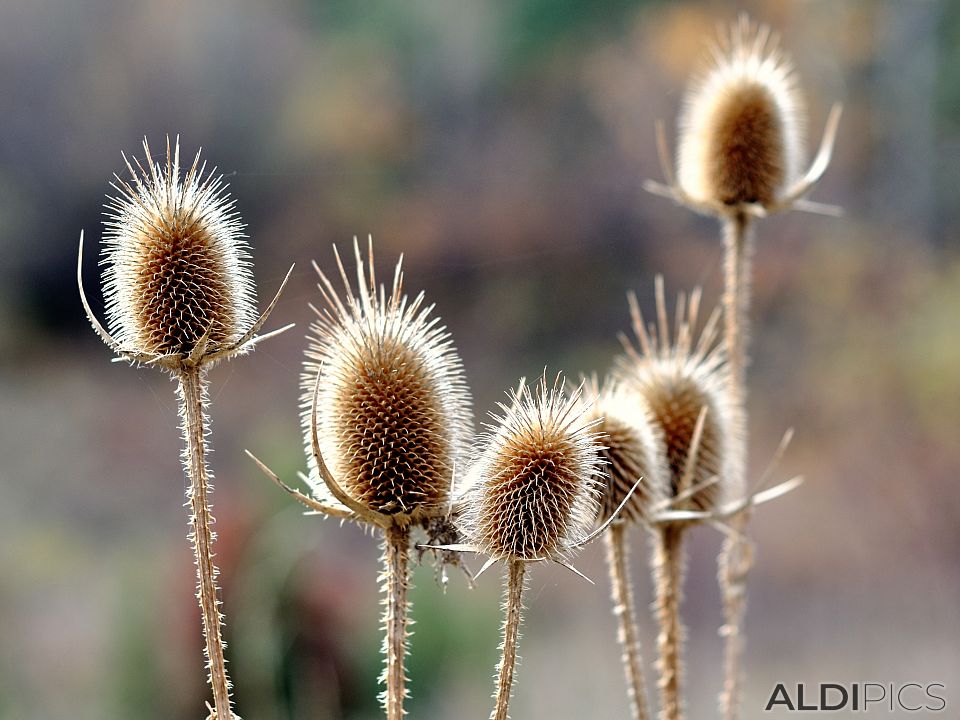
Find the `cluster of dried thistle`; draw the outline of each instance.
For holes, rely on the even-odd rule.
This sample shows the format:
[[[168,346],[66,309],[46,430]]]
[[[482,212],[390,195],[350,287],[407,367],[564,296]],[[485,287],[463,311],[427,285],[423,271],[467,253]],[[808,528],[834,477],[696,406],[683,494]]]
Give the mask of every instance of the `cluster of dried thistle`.
[[[792,208],[832,212],[804,198],[828,165],[839,112],[832,111],[819,152],[806,174],[801,170],[803,114],[793,71],[767,30],[742,18],[712,46],[712,62],[689,91],[680,123],[677,174],[674,182],[662,130],[658,136],[667,185],[649,183],[649,189],[721,220],[725,253],[723,306],[702,322],[700,290],[679,297],[670,323],[662,278],[656,282],[656,321],[646,324],[634,295],[629,298],[635,341],[622,337],[625,351],[603,382],[591,377],[572,390],[560,375],[528,385],[522,379],[480,436],[474,437],[470,396],[457,350],[422,293],[411,300],[404,293],[400,262],[388,288],[375,278],[371,248],[365,260],[355,242],[356,288],[336,255],[342,290],[318,268],[321,307],[315,307],[301,380],[308,493],[292,489],[255,458],[261,469],[311,511],[375,526],[383,532],[384,647],[383,706],[389,720],[404,716],[411,551],[432,551],[441,573],[465,552],[478,553],[506,565],[503,636],[492,719],[506,719],[516,657],[527,564],[550,560],[569,568],[572,553],[601,534],[606,540],[614,606],[633,718],[649,717],[628,561],[630,527],[643,526],[651,535],[661,719],[681,718],[683,540],[695,524],[715,526],[726,535],[718,569],[725,607],[725,680],[720,707],[725,720],[737,717],[744,583],[752,559],[745,529],[752,506],[792,489],[796,479],[765,490],[769,475],[747,484],[744,391],[753,224],[769,213]],[[212,700],[210,718],[232,720],[234,713],[224,654],[210,505],[211,477],[207,464],[206,372],[214,363],[244,353],[274,333],[258,334],[277,299],[259,317],[244,230],[221,178],[196,159],[181,173],[179,145],[167,142],[165,160],[155,161],[145,141],[145,162],[127,161],[129,180],[116,175],[104,240],[104,293],[110,333],[92,316],[81,286],[81,298],[96,331],[121,359],[166,369],[179,383],[191,528]]]

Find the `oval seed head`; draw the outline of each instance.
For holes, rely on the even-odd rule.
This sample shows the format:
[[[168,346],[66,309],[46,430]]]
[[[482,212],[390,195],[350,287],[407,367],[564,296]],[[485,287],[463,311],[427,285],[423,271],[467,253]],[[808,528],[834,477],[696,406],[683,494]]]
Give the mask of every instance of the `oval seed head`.
[[[397,264],[390,293],[376,283],[371,246],[368,275],[355,242],[358,290],[355,295],[337,253],[337,262],[346,293],[342,297],[318,267],[324,304],[311,328],[301,384],[304,429],[312,490],[327,504],[338,506],[320,476],[312,450],[312,409],[319,371],[320,375],[317,402],[317,428],[322,456],[333,477],[351,497],[379,514],[409,514],[417,521],[446,512],[455,467],[461,466],[472,431],[471,405],[461,361],[446,330],[431,313],[433,306],[423,307],[424,296],[421,292],[411,303],[402,291],[401,261]]]
[[[662,278],[657,277],[657,323],[647,329],[634,296],[630,297],[634,329],[639,342],[639,350],[626,342],[627,354],[618,358],[616,375],[625,386],[643,397],[662,435],[667,472],[664,496],[674,498],[681,494],[690,495],[684,501],[671,505],[673,509],[708,511],[715,509],[721,501],[739,497],[739,489],[732,485],[738,477],[739,459],[735,455],[739,430],[727,394],[728,372],[722,348],[717,342],[717,312],[712,314],[697,339],[694,335],[699,313],[700,293],[698,288],[691,294],[688,310],[684,294],[679,295],[676,316],[676,336],[672,338],[665,306]]]
[[[780,50],[768,27],[753,25],[743,14],[738,22],[711,47],[712,62],[688,90],[680,120],[677,181],[687,195],[700,202],[733,205],[744,203],[771,204],[800,176],[803,148],[803,104],[797,89],[793,66]]]
[[[172,151],[168,139],[165,163],[155,162],[144,139],[145,164],[126,162],[132,178],[128,181],[115,176],[112,185],[118,194],[107,201],[102,265],[107,318],[110,329],[121,347],[148,355],[183,355],[191,353],[206,334],[209,350],[224,349],[236,343],[256,319],[255,289],[243,227],[221,176],[206,172],[198,153],[185,175],[181,178],[179,138]]]
[[[459,522],[461,531],[468,542],[493,558],[511,560],[560,559],[568,549],[586,537],[597,516],[602,485],[599,475],[601,445],[592,429],[595,423],[584,418],[578,392],[571,398],[563,392],[563,378],[559,376],[551,388],[543,377],[532,391],[522,380],[517,390],[509,392],[510,405],[499,403],[503,415],[492,415],[494,422],[483,439],[480,451],[468,474],[468,486],[462,495],[463,509]]]
[[[599,522],[604,522],[616,512],[639,479],[643,478],[618,516],[634,523],[649,520],[657,507],[663,503],[669,475],[666,464],[663,434],[644,397],[612,377],[607,377],[601,389],[597,387],[596,378],[586,382],[585,396],[588,400],[594,398],[593,403],[585,413],[585,419],[597,419],[596,431],[601,433],[606,448],[600,451],[601,457],[605,462],[601,472],[604,482],[604,492],[600,507]]]

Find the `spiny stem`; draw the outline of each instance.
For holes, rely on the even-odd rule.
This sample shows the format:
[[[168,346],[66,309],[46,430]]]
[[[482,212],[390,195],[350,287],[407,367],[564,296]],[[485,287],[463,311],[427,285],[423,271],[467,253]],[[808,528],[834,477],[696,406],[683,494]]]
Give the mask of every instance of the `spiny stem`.
[[[655,536],[653,566],[655,590],[655,611],[659,626],[658,643],[659,656],[658,661],[660,700],[660,720],[681,720],[683,712],[680,691],[682,664],[682,649],[685,633],[680,614],[684,565],[682,540],[683,528],[672,523],[661,527]]]
[[[745,376],[747,349],[749,341],[749,315],[753,246],[753,236],[751,218],[743,212],[724,220],[723,229],[724,259],[724,293],[723,297],[725,328],[725,343],[730,369],[730,389],[733,400],[741,405],[745,399]]]
[[[621,646],[623,666],[634,720],[648,720],[648,705],[640,642],[634,609],[634,601],[628,561],[629,553],[626,543],[626,525],[622,523],[614,523],[608,529],[606,537],[607,559],[611,582],[611,598],[614,606],[613,611],[618,621],[618,640]]]
[[[386,663],[382,680],[387,686],[382,696],[383,706],[388,720],[402,720],[405,713],[403,706],[407,694],[404,662],[407,649],[407,624],[408,608],[410,531],[408,526],[391,525],[385,531],[383,566],[383,587],[386,594],[384,622]]]
[[[734,449],[738,460],[736,471],[740,476],[731,480],[739,487],[745,488],[748,444],[748,430],[745,381],[749,338],[749,316],[753,235],[750,217],[741,212],[725,220],[723,231],[725,290],[724,294],[725,344],[730,365],[728,394],[736,416],[734,420],[737,426],[736,440],[740,446]],[[741,674],[740,663],[743,647],[743,640],[740,630],[745,610],[746,581],[752,562],[752,553],[745,535],[750,511],[746,509],[730,520],[734,531],[726,539],[720,555],[718,571],[724,609],[724,685],[719,699],[723,720],[737,720]]]
[[[205,397],[201,368],[185,368],[178,374],[182,406],[183,430],[186,443],[184,461],[189,480],[188,498],[190,511],[191,536],[198,576],[197,595],[201,609],[207,661],[208,681],[213,692],[214,706],[213,720],[234,720],[230,694],[231,685],[227,675],[222,635],[223,617],[219,610],[220,603],[217,581],[218,571],[214,563],[212,546],[216,536],[212,528],[214,522],[208,497],[212,489],[211,480],[205,459],[206,444],[205,439],[206,432],[204,411]]]
[[[522,595],[524,582],[525,562],[517,558],[508,562],[508,581],[505,589],[503,635],[495,698],[495,707],[490,720],[508,720],[508,707],[512,689],[519,637],[519,630],[522,620]]]
[[[745,510],[731,519],[732,528],[736,531],[725,539],[720,558],[719,576],[724,608],[724,626],[720,629],[724,639],[724,685],[719,699],[723,720],[734,720],[738,717],[741,680],[740,661],[744,645],[743,635],[740,631],[746,604],[746,577],[752,565],[752,546],[741,534],[745,531],[749,513]]]

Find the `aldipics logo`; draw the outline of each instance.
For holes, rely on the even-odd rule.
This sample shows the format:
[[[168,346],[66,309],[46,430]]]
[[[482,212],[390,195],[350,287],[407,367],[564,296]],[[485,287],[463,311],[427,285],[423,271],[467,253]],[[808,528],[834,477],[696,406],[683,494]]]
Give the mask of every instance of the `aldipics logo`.
[[[829,683],[807,686],[802,683],[797,684],[793,693],[784,683],[778,683],[774,688],[765,707],[765,712],[774,710],[831,712],[843,710],[864,712],[873,711],[940,712],[946,709],[947,703],[944,697],[945,686],[940,683],[920,683],[910,682],[901,684],[866,682],[847,684]]]

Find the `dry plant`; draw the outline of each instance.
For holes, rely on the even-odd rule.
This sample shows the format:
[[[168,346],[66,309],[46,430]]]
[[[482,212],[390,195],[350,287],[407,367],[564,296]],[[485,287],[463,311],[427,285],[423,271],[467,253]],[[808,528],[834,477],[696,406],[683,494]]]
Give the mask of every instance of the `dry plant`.
[[[500,403],[501,416],[494,414],[468,472],[466,488],[458,499],[462,507],[458,523],[466,542],[444,549],[481,553],[489,557],[477,576],[499,560],[507,565],[501,657],[496,672],[495,706],[490,720],[506,720],[513,683],[522,614],[522,597],[526,564],[552,560],[579,574],[569,563],[569,555],[606,530],[607,523],[590,533],[598,511],[601,488],[599,474],[601,446],[594,428],[598,421],[585,419],[580,389],[568,396],[564,391],[562,376],[558,375],[551,386],[543,376],[532,390],[522,379],[517,389],[509,393],[510,403]]]
[[[167,370],[177,381],[184,441],[183,462],[188,481],[188,505],[207,658],[208,680],[213,693],[212,720],[233,720],[231,692],[224,655],[223,626],[213,549],[215,538],[211,509],[212,477],[206,461],[208,428],[206,371],[213,363],[250,351],[257,343],[290,327],[263,335],[257,334],[277,302],[279,292],[259,319],[256,314],[255,289],[243,226],[221,176],[214,169],[207,173],[198,153],[182,178],[178,138],[172,150],[167,138],[166,162],[154,161],[148,143],[144,139],[145,164],[125,159],[130,178],[126,180],[115,175],[112,185],[118,194],[108,200],[103,245],[103,289],[110,333],[97,321],[86,299],[81,279],[83,239],[81,234],[77,278],[82,303],[92,327],[121,360]]]
[[[600,453],[604,461],[602,472],[605,483],[598,521],[605,522],[622,506],[619,516],[610,526],[605,536],[613,609],[618,625],[618,637],[633,720],[645,720],[649,717],[644,668],[630,572],[628,532],[632,526],[649,524],[665,505],[666,497],[662,494],[666,486],[667,469],[663,435],[642,395],[631,391],[614,377],[608,375],[601,388],[594,377],[587,381],[585,395],[592,403],[586,413],[587,419],[595,419],[606,446]],[[624,500],[632,492],[632,499],[623,506]]]
[[[388,720],[401,720],[407,695],[404,665],[408,636],[411,530],[421,525],[432,541],[445,542],[450,538],[451,491],[455,469],[462,464],[472,433],[471,403],[460,360],[448,334],[420,294],[411,301],[403,293],[402,257],[396,267],[390,292],[376,282],[371,241],[366,268],[355,241],[357,292],[353,290],[339,255],[333,248],[345,293],[342,297],[327,276],[317,268],[324,307],[315,309],[301,384],[304,433],[310,474],[307,478],[312,497],[286,486],[254,456],[261,469],[308,508],[331,517],[359,521],[383,531],[383,565],[380,576],[385,606],[383,619],[385,666],[381,681],[386,686],[381,699]]]
[[[689,87],[680,120],[676,180],[670,167],[669,154],[662,126],[658,126],[658,149],[667,186],[648,181],[647,190],[669,197],[697,212],[718,217],[722,226],[724,254],[724,343],[729,363],[726,393],[738,427],[736,456],[741,459],[734,481],[743,489],[746,485],[747,430],[745,372],[748,359],[749,313],[754,220],[778,212],[794,209],[837,215],[840,209],[807,200],[806,195],[820,179],[829,164],[840,116],[840,106],[835,104],[829,115],[819,150],[811,165],[803,171],[805,117],[794,68],[768,27],[753,24],[743,15],[711,45],[707,66]],[[752,548],[746,536],[751,501],[733,517],[718,566],[724,602],[725,681],[720,703],[724,720],[736,720],[738,711],[743,640],[740,631],[745,605],[745,580],[752,563]]]
[[[412,531],[420,527],[428,539],[417,547],[437,553],[440,575],[466,551],[489,556],[477,576],[500,560],[506,565],[503,629],[491,720],[506,720],[514,681],[527,564],[551,560],[581,575],[570,563],[571,554],[605,532],[612,597],[633,719],[648,720],[648,705],[629,565],[628,531],[638,524],[652,537],[660,720],[682,720],[684,538],[690,526],[711,525],[726,534],[717,569],[724,602],[724,684],[720,700],[723,720],[737,720],[746,578],[753,559],[746,528],[752,507],[796,488],[798,478],[765,490],[770,470],[747,486],[746,373],[754,223],[769,214],[792,209],[831,214],[839,210],[805,199],[830,162],[841,109],[833,107],[814,162],[803,170],[805,116],[794,71],[769,30],[742,17],[711,46],[709,63],[688,89],[681,117],[675,179],[662,126],[658,127],[658,148],[667,185],[647,182],[647,189],[721,221],[724,253],[723,342],[719,309],[701,323],[701,291],[679,295],[672,323],[668,315],[663,279],[656,278],[656,321],[646,324],[635,296],[629,296],[635,342],[623,336],[625,351],[601,387],[595,379],[568,393],[561,376],[513,389],[472,451],[471,402],[459,355],[422,292],[411,300],[403,292],[402,257],[387,288],[376,280],[371,241],[365,261],[355,240],[356,290],[334,248],[342,291],[316,266],[323,305],[315,308],[301,382],[302,425],[309,470],[306,494],[287,485],[251,454],[262,470],[310,511],[380,529],[383,535],[382,571],[384,651],[381,701],[388,720],[402,720],[405,700]],[[213,705],[210,720],[234,720],[224,650],[210,501],[212,477],[207,466],[206,370],[217,361],[246,352],[272,333],[257,335],[280,295],[257,318],[253,279],[241,222],[221,177],[200,163],[199,153],[183,175],[178,146],[167,141],[166,162],[155,162],[145,141],[145,163],[127,161],[129,180],[115,176],[104,237],[103,286],[110,333],[93,317],[81,284],[82,234],[77,270],[81,299],[94,330],[123,361],[166,369],[178,382],[193,545]],[[461,488],[454,476],[470,460]]]
[[[616,375],[625,388],[642,399],[643,416],[635,415],[635,424],[651,423],[658,438],[662,467],[647,472],[649,483],[662,483],[653,495],[669,499],[660,510],[651,507],[645,515],[653,532],[654,550],[652,564],[658,633],[660,706],[661,720],[680,720],[683,710],[681,684],[684,631],[680,611],[685,564],[684,537],[691,524],[719,510],[727,500],[740,495],[729,481],[737,476],[737,437],[739,429],[726,392],[728,366],[717,338],[718,313],[713,313],[697,337],[700,302],[700,290],[692,292],[688,306],[685,294],[678,297],[674,332],[668,319],[662,278],[656,278],[657,323],[648,328],[634,296],[630,296],[633,325],[639,348],[623,337],[626,354],[617,359]]]

